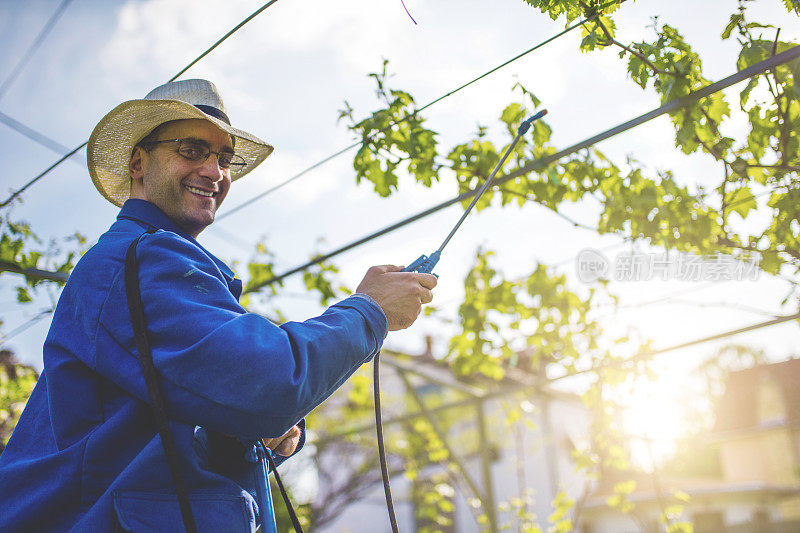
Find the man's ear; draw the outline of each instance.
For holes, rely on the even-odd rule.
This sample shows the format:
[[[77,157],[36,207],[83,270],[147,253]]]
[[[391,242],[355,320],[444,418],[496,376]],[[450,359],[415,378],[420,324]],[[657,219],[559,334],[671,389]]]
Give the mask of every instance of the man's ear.
[[[143,159],[145,156],[144,151],[139,145],[133,148],[128,168],[130,176],[133,180],[141,182],[144,174],[144,163]]]

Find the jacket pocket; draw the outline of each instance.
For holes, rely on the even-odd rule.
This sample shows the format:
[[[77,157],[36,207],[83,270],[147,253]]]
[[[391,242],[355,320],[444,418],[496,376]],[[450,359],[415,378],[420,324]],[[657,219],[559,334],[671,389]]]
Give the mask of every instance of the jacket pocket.
[[[119,530],[132,533],[141,533],[183,531],[184,527],[177,496],[173,494],[125,491],[114,492],[113,499]],[[215,532],[250,533],[256,530],[256,524],[254,511],[246,498],[242,496],[201,493],[189,494],[191,509],[199,532]]]

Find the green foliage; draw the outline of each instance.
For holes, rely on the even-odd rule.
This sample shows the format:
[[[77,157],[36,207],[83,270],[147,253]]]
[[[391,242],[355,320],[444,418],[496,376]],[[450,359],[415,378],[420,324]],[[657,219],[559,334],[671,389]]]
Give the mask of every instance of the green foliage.
[[[276,272],[273,253],[269,250],[264,242],[257,242],[256,247],[256,253],[248,263],[247,267],[249,276],[244,286],[241,302],[244,307],[249,308],[252,296],[265,287],[269,287],[269,293],[273,296],[279,295],[284,286],[283,281],[271,281],[276,277]],[[353,294],[348,288],[336,282],[335,277],[339,269],[334,265],[323,261],[311,267],[303,272],[303,281],[306,289],[312,293],[318,293],[320,305],[327,306],[331,300]],[[282,317],[280,311],[273,307],[273,312]],[[315,259],[320,256],[315,254],[311,259]]]
[[[671,113],[676,133],[676,145],[687,154],[702,150],[723,164],[725,171],[721,185],[717,188],[721,210],[715,206],[715,198],[701,193],[692,195],[687,187],[678,192],[669,172],[663,173],[660,180],[645,177],[644,170],[635,168],[628,174],[625,189],[640,195],[640,200],[621,191],[604,191],[606,209],[600,216],[599,231],[620,231],[671,248],[700,253],[716,250],[737,252],[756,251],[763,255],[762,268],[776,274],[785,264],[796,270],[796,261],[799,257],[797,211],[790,208],[792,192],[782,190],[783,180],[796,174],[800,167],[798,129],[800,122],[800,89],[795,81],[800,73],[800,62],[795,61],[752,78],[740,93],[740,106],[750,120],[750,132],[745,139],[734,139],[719,133],[730,116],[730,108],[721,93],[716,93],[692,105]],[[627,61],[628,72],[632,80],[643,88],[653,87],[664,102],[674,100],[710,83],[703,75],[701,59],[676,28],[655,21],[653,40],[624,44],[615,39],[613,25],[602,18],[584,26],[583,51],[613,45]],[[721,34],[724,40],[736,35],[741,45],[737,66],[743,69],[795,45],[763,36],[764,32],[774,32],[771,26],[747,20],[746,2],[742,1]],[[767,203],[774,213],[772,223],[761,233],[742,240],[730,231],[732,213],[744,220],[759,206],[753,190],[754,186],[774,188]],[[530,4],[555,18],[564,14],[569,22],[580,15],[580,3],[567,1],[551,2],[530,0]],[[537,199],[548,202],[555,191],[536,191]],[[786,2],[787,9],[797,11],[796,2]],[[619,176],[612,176],[612,183],[620,183]],[[582,192],[595,194],[593,187]]]
[[[689,495],[681,491],[674,491],[666,507],[664,508],[660,517],[660,521],[666,526],[667,533],[693,533],[694,529],[693,524],[690,522],[679,520],[684,511],[685,504],[690,501]]]
[[[758,252],[763,258],[761,265],[766,272],[776,273],[786,266],[796,272],[800,261],[800,220],[793,188],[800,165],[800,84],[794,82],[800,72],[800,60],[752,78],[740,93],[740,106],[750,121],[749,135],[738,139],[722,134],[731,115],[730,105],[719,92],[672,112],[676,146],[686,154],[702,151],[722,164],[720,184],[711,191],[686,185],[686,179],[677,180],[669,170],[653,173],[632,160],[624,166],[613,163],[596,150],[584,151],[547,168],[537,169],[504,184],[501,189],[487,192],[477,203],[477,209],[488,208],[499,195],[501,205],[522,205],[530,199],[557,212],[563,203],[594,199],[603,206],[597,224],[599,233],[613,232],[664,247],[697,254]],[[598,3],[575,0],[525,0],[554,19],[564,16],[567,22],[599,14],[584,24],[581,50],[614,47],[626,62],[629,76],[642,89],[654,89],[663,103],[677,99],[711,83],[703,74],[701,58],[676,27],[654,20],[652,38],[629,44],[618,41],[610,15],[621,2]],[[487,127],[481,127],[473,137],[453,146],[443,159],[426,151],[426,161],[443,161],[435,173],[445,180],[445,172],[454,176],[460,193],[475,188],[484,182],[505,149],[486,138]],[[795,45],[774,39],[774,28],[748,19],[744,0],[721,33],[723,40],[736,36],[742,47],[736,64],[741,70]],[[498,174],[507,175],[556,150],[549,143],[551,130],[544,121],[537,121],[530,141],[525,137]],[[519,122],[531,112],[527,104],[513,102],[499,114],[510,141]],[[732,228],[753,228],[749,218],[765,204],[757,199],[767,193],[766,206],[774,213],[771,222],[758,233],[741,235]],[[397,174],[381,171],[381,195],[395,191]],[[370,154],[388,153],[396,144],[375,139],[369,143]],[[380,95],[386,93],[384,74],[373,74]],[[530,92],[518,86],[534,108],[540,103]],[[389,165],[392,159],[379,157],[371,163]],[[393,113],[392,104],[372,116]],[[401,91],[404,103],[414,101],[407,91]],[[480,338],[469,339],[476,350],[481,346]]]
[[[800,15],[800,0],[782,0],[787,10],[795,12],[795,13]]]
[[[351,387],[347,395],[348,403],[348,408],[353,411],[371,412],[373,399],[372,388],[372,381],[368,375],[360,374],[356,374],[349,379]]]
[[[598,0],[523,0],[528,4],[538,9],[543,13],[548,14],[552,20],[556,20],[563,15],[564,15],[568,24],[580,18],[589,18],[599,14],[607,15],[617,10],[624,0],[612,0],[608,1]]]
[[[310,291],[315,291],[319,293],[319,301],[322,306],[327,306],[331,300],[346,296],[353,293],[343,285],[336,285],[332,275],[338,274],[338,268],[334,265],[328,263],[322,262],[303,272],[303,279],[306,289]],[[319,255],[316,255],[311,258],[316,259]]]
[[[498,325],[489,318],[491,312],[512,316],[512,321],[519,320],[521,307],[517,300],[518,284],[498,278],[496,271],[489,266],[488,261],[492,254],[478,251],[476,263],[465,279],[465,298],[459,309],[462,332],[451,339],[450,348],[454,371],[459,375],[468,375],[479,373],[499,380],[503,375],[503,370],[498,355],[510,355],[507,339],[503,338]],[[496,343],[492,343],[492,336],[498,338]]]
[[[272,500],[274,503],[273,508],[275,515],[275,520],[278,528],[285,527],[284,531],[291,531],[290,526],[292,523],[289,513],[274,477],[270,477],[270,488]],[[311,504],[297,504],[297,500],[293,497],[291,488],[287,486],[287,492],[291,501],[293,502],[294,509],[301,526],[306,531],[311,531]]]
[[[413,503],[414,519],[417,531],[421,533],[433,533],[452,530],[455,507],[454,502],[455,490],[448,482],[448,476],[442,472],[428,478],[415,480],[412,484],[411,498]]]
[[[28,292],[27,288],[19,286],[21,287],[17,287],[17,301],[20,303],[25,303],[33,301]]]
[[[539,9],[543,13],[548,14],[552,20],[556,20],[562,15],[566,15],[567,21],[571,22],[579,17],[583,14],[581,9],[579,0],[554,1],[552,0],[523,0],[528,4]]]
[[[582,27],[582,38],[580,50],[586,52],[607,46],[614,37],[615,24],[609,17],[601,16],[584,23]]]
[[[536,515],[533,511],[535,497],[535,490],[529,487],[524,490],[523,496],[511,498],[509,502],[500,502],[497,506],[498,512],[510,515],[510,520],[500,528],[501,530],[518,531],[522,533],[542,533],[541,529],[536,522]]]
[[[598,197],[603,199],[604,209],[599,218],[598,228],[601,233],[615,232],[647,240],[666,248],[701,254],[709,253],[717,249],[719,237],[724,234],[719,224],[719,213],[705,202],[703,197],[691,193],[688,187],[678,185],[670,172],[662,172],[655,178],[648,177],[643,169],[637,167],[635,161],[629,160],[631,170],[624,174],[614,167],[609,170],[610,179],[604,179],[597,187]]]
[[[24,408],[25,404],[39,377],[37,372],[31,367],[17,363],[14,359],[12,352],[3,349],[0,353],[0,453],[5,446],[9,439]]]
[[[628,496],[635,490],[636,486],[635,480],[629,480],[615,484],[614,489],[614,494],[607,499],[607,505],[624,513],[627,514],[634,510],[635,505],[628,500]]]
[[[18,303],[28,303],[33,301],[32,293],[45,286],[63,286],[64,282],[44,280],[34,275],[21,276],[14,271],[20,269],[38,269],[55,271],[61,273],[69,273],[74,266],[75,261],[86,241],[79,233],[63,238],[60,242],[54,241],[46,245],[31,230],[29,224],[9,219],[10,207],[1,212],[5,215],[0,218],[0,275],[8,273],[21,281],[16,287]]]
[[[548,531],[552,533],[564,533],[573,531],[573,526],[572,521],[569,517],[569,512],[573,507],[575,502],[562,490],[555,497],[552,503],[553,511],[548,519],[551,525]]]
[[[473,267],[465,279],[464,286],[465,292],[464,301],[459,308],[461,332],[451,339],[450,356],[455,374],[466,376],[480,374],[496,379],[503,377],[505,367],[512,362],[529,370],[538,368],[540,354],[547,354],[547,362],[558,365],[568,372],[573,372],[580,356],[586,356],[596,349],[599,326],[587,317],[596,291],[591,291],[587,297],[582,297],[568,289],[565,275],[551,275],[543,265],[537,266],[530,274],[514,281],[504,279],[489,263],[492,253],[479,250]],[[514,346],[533,348],[534,360],[521,362],[512,348]],[[521,337],[519,330],[535,332]]]
[[[353,109],[345,101],[345,109],[340,112],[340,119],[349,118],[352,123],[348,128],[362,139],[362,145],[353,162],[357,183],[366,180],[373,183],[375,191],[381,196],[389,196],[398,186],[398,168],[403,168],[420,183],[429,187],[438,179],[438,166],[435,161],[436,151],[436,133],[424,127],[425,121],[416,110],[414,98],[407,92],[389,88],[386,84],[388,77],[387,70],[388,60],[384,60],[382,72],[369,74],[377,84],[376,94],[385,106],[368,117],[358,122],[353,121]]]

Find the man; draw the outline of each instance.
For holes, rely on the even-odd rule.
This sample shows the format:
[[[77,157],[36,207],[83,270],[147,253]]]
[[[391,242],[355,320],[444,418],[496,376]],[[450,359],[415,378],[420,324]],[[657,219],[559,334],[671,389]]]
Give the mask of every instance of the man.
[[[430,302],[436,279],[431,275],[400,272],[399,266],[371,267],[353,296],[334,305],[319,317],[278,327],[262,317],[245,311],[237,302],[242,286],[230,269],[196,242],[197,235],[212,222],[233,181],[252,170],[272,152],[272,146],[231,126],[215,86],[204,80],[185,80],[158,87],[142,100],[126,101],[103,118],[92,133],[87,150],[89,172],[101,195],[122,208],[116,222],[78,263],[62,293],[44,347],[44,371],[0,460],[0,531],[180,531],[183,526],[175,488],[156,427],[136,347],[126,293],[124,258],[130,245],[137,240],[138,279],[152,357],[157,370],[194,518],[200,531],[250,531],[273,520],[273,511],[263,494],[265,471],[256,456],[260,442],[275,451],[277,464],[303,446],[303,417],[339,387],[357,368],[377,353],[388,331],[407,328],[419,315],[421,304]]]

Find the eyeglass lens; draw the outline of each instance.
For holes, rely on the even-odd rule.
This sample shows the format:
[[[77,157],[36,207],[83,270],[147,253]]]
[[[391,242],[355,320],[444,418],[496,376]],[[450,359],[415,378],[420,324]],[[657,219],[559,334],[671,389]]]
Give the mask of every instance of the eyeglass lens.
[[[200,143],[190,140],[181,140],[178,150],[180,155],[192,161],[204,161],[209,157],[211,153],[216,153],[218,164],[220,168],[227,169],[232,166],[240,166],[245,164],[245,160],[240,155],[229,152],[213,152],[206,146]]]

